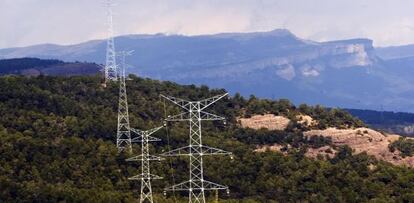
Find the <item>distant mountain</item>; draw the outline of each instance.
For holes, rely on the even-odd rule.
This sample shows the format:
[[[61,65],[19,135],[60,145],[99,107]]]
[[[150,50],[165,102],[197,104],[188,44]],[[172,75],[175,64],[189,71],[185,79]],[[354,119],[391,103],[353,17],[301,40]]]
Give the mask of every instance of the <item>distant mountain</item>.
[[[395,112],[383,111],[364,110],[354,109],[344,109],[354,116],[358,118],[372,128],[384,131],[390,133],[403,135],[410,136],[414,136],[414,113]]]
[[[387,60],[392,59],[397,59],[410,57],[414,57],[414,45],[405,45],[401,46],[397,46],[385,47],[376,48],[376,52],[378,56],[379,56],[383,59]]]
[[[89,63],[82,63],[78,62],[74,63],[68,63],[58,60],[50,60],[34,58],[18,58],[16,59],[6,59],[0,60],[0,75],[5,75],[10,74],[19,75],[34,76],[43,75],[62,76],[85,75],[93,75],[98,73],[101,68],[97,64]]]
[[[133,35],[116,37],[116,49],[121,50],[135,50],[134,56],[129,58],[128,62],[135,67],[128,72],[156,79],[169,80],[185,84],[204,84],[214,87],[222,87],[228,89],[231,93],[239,92],[243,95],[255,94],[260,97],[275,98],[287,98],[297,103],[322,104],[327,106],[366,109],[381,109],[396,111],[409,111],[414,112],[412,101],[414,97],[414,83],[409,74],[414,70],[410,68],[411,61],[408,59],[382,58],[369,39],[356,39],[326,42],[317,42],[300,39],[287,30],[274,30],[269,32],[245,33],[231,33],[211,35],[192,36],[170,35]],[[106,44],[104,40],[96,40],[75,45],[63,46],[47,44],[21,48],[13,48],[0,50],[0,56],[5,58],[26,57],[52,58],[67,61],[89,61],[97,63],[104,63]],[[384,48],[379,51],[384,53]]]

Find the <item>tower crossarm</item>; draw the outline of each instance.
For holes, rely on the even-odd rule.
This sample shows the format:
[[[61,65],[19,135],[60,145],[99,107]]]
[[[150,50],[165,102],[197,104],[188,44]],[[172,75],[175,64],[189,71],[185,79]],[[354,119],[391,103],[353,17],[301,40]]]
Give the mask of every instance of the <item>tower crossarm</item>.
[[[144,160],[155,161],[160,161],[164,159],[164,158],[152,155],[140,155],[126,159],[126,161],[140,161]]]
[[[179,121],[188,121],[192,119],[191,117],[191,113],[187,112],[185,112],[172,116],[170,116],[166,119],[165,120],[170,122]],[[200,121],[210,121],[221,120],[225,120],[225,118],[217,115],[202,111],[200,111]]]
[[[179,121],[185,121],[189,120],[190,116],[188,112],[183,112],[185,113],[181,113],[173,116],[168,116],[165,120],[170,122]]]
[[[164,127],[165,126],[161,126],[156,128],[155,128],[145,131],[146,135],[149,136],[154,133],[158,131]]]
[[[146,132],[138,129],[132,128],[130,128],[131,132],[135,133],[136,134],[141,136],[145,134],[143,133]]]
[[[146,141],[151,142],[157,142],[162,140],[160,139],[152,136],[148,136],[144,138],[143,136],[139,136],[134,138],[130,141],[133,142],[144,142],[144,139],[146,139]]]
[[[217,95],[213,97],[199,101],[200,103],[200,110],[204,110],[205,109],[219,100],[228,95],[228,93],[224,93],[226,94],[218,95]]]
[[[203,110],[216,102],[224,97],[228,95],[228,93],[224,93],[226,94],[219,95],[206,99],[197,102],[193,101],[189,101],[178,98],[177,98],[170,96],[166,96],[161,94],[160,96],[168,100],[186,110],[190,110],[189,106],[190,106],[191,103],[199,103],[200,105],[200,110]]]
[[[141,174],[128,178],[130,180],[144,180],[159,179],[163,179],[163,177],[157,175],[151,174]]]
[[[226,190],[229,188],[226,186],[222,185],[205,180],[200,180],[198,181],[193,181],[191,186],[191,184],[190,181],[186,181],[182,183],[165,188],[163,189],[166,191],[180,191],[199,190]]]
[[[199,155],[203,156],[214,155],[230,155],[233,153],[216,148],[205,146],[204,145],[200,147],[198,146],[191,146],[193,147],[187,146],[183,147],[164,153],[160,155],[162,156],[168,157],[177,156],[188,156]]]
[[[116,55],[122,57],[131,56],[134,51],[135,50],[131,50],[127,51],[120,51],[116,52]]]
[[[146,141],[150,142],[161,141],[161,139],[151,136],[150,135],[158,131],[164,127],[162,126],[155,128],[146,131],[138,130],[140,129],[130,128],[131,132],[135,133],[135,134],[139,135],[139,136],[132,139],[131,141],[134,142],[141,142]]]
[[[184,109],[188,111],[190,109],[189,107],[191,102],[189,101],[188,101],[181,99],[170,96],[163,95],[161,94],[160,96],[179,106]]]
[[[201,110],[200,115],[201,120],[208,121],[223,120],[225,120],[225,118],[217,115],[202,111]]]
[[[226,186],[211,182],[211,181],[204,180],[203,182],[204,186],[204,190],[225,190],[229,188]]]
[[[182,183],[181,183],[168,187],[163,190],[167,191],[188,191],[190,188],[190,181],[186,181]]]
[[[103,2],[103,5],[109,8],[110,8],[117,5],[117,4],[114,3],[113,0],[106,0],[107,1]]]

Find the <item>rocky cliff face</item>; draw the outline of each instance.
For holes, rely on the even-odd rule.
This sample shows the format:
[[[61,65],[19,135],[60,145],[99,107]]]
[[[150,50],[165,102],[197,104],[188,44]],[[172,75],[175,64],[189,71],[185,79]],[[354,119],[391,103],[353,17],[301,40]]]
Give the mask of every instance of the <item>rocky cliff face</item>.
[[[337,106],[351,108],[378,109],[382,106],[384,110],[414,111],[410,101],[414,98],[411,90],[414,89],[414,83],[406,75],[407,68],[395,68],[400,63],[384,61],[377,56],[370,39],[356,39],[327,42],[315,42],[301,39],[286,30],[275,30],[270,32],[248,33],[233,33],[197,36],[163,35],[135,35],[116,37],[117,50],[135,50],[134,55],[128,59],[128,63],[134,66],[128,71],[138,75],[163,80],[170,80],[185,84],[204,84],[214,87],[227,88],[231,93],[239,92],[246,96],[253,94],[263,97],[272,98],[287,98],[297,103],[322,104],[328,106]],[[0,56],[7,58],[29,56],[44,58],[55,58],[67,61],[87,61],[103,63],[105,58],[105,41],[98,40],[69,46],[47,45],[40,45],[31,47],[0,50]]]

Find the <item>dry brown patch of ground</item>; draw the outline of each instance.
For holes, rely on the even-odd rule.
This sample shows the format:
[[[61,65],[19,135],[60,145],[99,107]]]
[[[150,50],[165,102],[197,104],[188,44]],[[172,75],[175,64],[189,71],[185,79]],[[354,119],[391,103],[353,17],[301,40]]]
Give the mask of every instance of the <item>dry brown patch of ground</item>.
[[[333,158],[335,155],[337,151],[330,146],[322,146],[324,147],[316,148],[308,148],[307,153],[306,151],[305,156],[313,158],[315,158],[319,155],[323,156],[321,157],[326,157]]]
[[[287,154],[285,150],[281,150],[286,147],[287,146],[285,146],[278,144],[272,144],[274,145],[270,145],[258,146],[256,150],[254,151],[257,152],[262,152],[271,151],[280,152],[286,154]],[[290,148],[289,144],[287,147]]]
[[[323,157],[324,159],[327,155],[327,157],[332,158],[336,155],[335,154],[337,151],[330,146],[322,146],[324,147],[316,148],[308,148],[306,153],[305,154],[306,157],[315,158],[319,157],[317,156],[319,155]],[[280,152],[286,155],[287,154],[287,150],[285,149],[290,149],[291,147],[289,144],[287,147],[279,144],[272,144],[274,145],[270,145],[258,146],[255,152],[262,152],[269,151]]]
[[[271,130],[285,130],[289,124],[291,120],[287,118],[282,116],[276,116],[272,114],[266,114],[264,115],[255,115],[250,118],[238,118],[238,121],[241,125],[241,127],[246,128],[250,128],[258,130],[259,129],[263,128]]]
[[[306,115],[302,114],[297,116],[296,117],[298,123],[308,127],[315,126],[319,123],[318,122],[312,118],[313,117]]]
[[[304,131],[304,135],[309,137],[319,135],[332,138],[332,144],[338,146],[347,145],[353,149],[356,154],[366,151],[365,152],[369,155],[375,156],[377,159],[386,161],[392,163],[396,165],[405,165],[413,167],[414,165],[414,157],[407,157],[403,158],[398,150],[394,152],[390,152],[388,145],[393,142],[399,139],[400,135],[387,134],[383,134],[377,131],[367,128],[347,129],[343,129],[329,128],[324,130],[313,130],[305,132]]]
[[[338,146],[347,145],[352,148],[355,154],[358,154],[364,152],[375,157],[380,160],[386,161],[396,165],[406,165],[414,168],[414,157],[402,157],[401,153],[396,149],[393,153],[389,149],[389,144],[399,139],[401,136],[393,134],[386,134],[367,128],[345,129],[329,128],[322,130],[311,130],[303,133],[305,136],[310,137],[320,135],[326,137],[331,137],[333,146]],[[255,115],[250,118],[237,118],[243,128],[250,128],[258,130],[258,129],[265,128],[271,130],[285,130],[290,122],[288,118],[281,116],[276,116],[272,114],[267,114],[263,115]],[[317,149],[309,148],[305,156],[316,158],[319,154],[325,157],[326,156],[333,157],[336,151],[329,146],[325,146]],[[262,152],[268,150],[281,152],[282,145],[275,144],[275,145],[258,146],[256,150],[258,152]],[[311,125],[316,125],[317,121],[313,120],[310,116],[305,115],[301,115],[297,118],[299,123]],[[331,150],[334,153],[330,153]]]

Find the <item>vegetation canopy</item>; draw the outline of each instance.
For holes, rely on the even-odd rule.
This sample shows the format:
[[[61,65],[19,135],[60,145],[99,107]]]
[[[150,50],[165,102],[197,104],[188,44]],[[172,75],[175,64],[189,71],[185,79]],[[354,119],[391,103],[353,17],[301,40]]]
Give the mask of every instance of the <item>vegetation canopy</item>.
[[[113,82],[103,89],[100,77],[50,77],[42,76],[30,78],[17,76],[5,76],[0,79],[0,202],[134,202],[138,199],[139,182],[128,181],[127,178],[139,173],[139,164],[124,161],[133,154],[118,154],[115,145],[118,85]],[[222,122],[203,122],[204,144],[234,152],[234,160],[224,157],[205,158],[205,179],[228,185],[231,191],[230,195],[221,194],[222,202],[409,202],[414,199],[414,171],[408,168],[395,166],[379,161],[365,154],[352,155],[352,150],[348,147],[340,147],[335,157],[328,159],[309,159],[304,156],[304,149],[308,147],[320,147],[332,143],[329,139],[317,136],[307,139],[301,133],[309,128],[323,129],[329,127],[359,127],[365,124],[339,109],[326,109],[320,106],[311,107],[306,105],[296,107],[287,100],[282,99],[277,101],[259,99],[253,96],[246,99],[237,94],[235,96],[216,103],[210,112],[225,116],[229,120],[225,126]],[[167,115],[173,115],[179,112],[178,108],[159,98],[160,93],[190,100],[196,100],[223,93],[224,89],[210,89],[205,86],[197,87],[193,85],[184,86],[169,82],[163,82],[139,78],[130,74],[131,80],[127,81],[131,126],[144,130],[159,126]],[[188,164],[186,159],[176,158],[153,164],[153,174],[159,174],[165,178],[161,181],[153,181],[156,202],[185,202],[185,193],[171,193],[164,197],[162,193],[162,188],[187,179]],[[263,113],[271,113],[288,117],[293,120],[285,131],[276,131],[244,129],[239,127],[236,118]],[[170,123],[167,128],[154,135],[163,140],[153,145],[151,154],[157,154],[178,147],[186,145],[188,141],[188,129],[186,123]],[[254,151],[258,145],[275,143],[295,146],[296,150],[291,150],[286,154],[268,151],[259,153]],[[311,115],[319,124],[312,127],[301,126],[294,118],[301,114]],[[134,154],[139,153],[139,145],[134,145]],[[214,198],[214,193],[207,193],[210,201]]]

